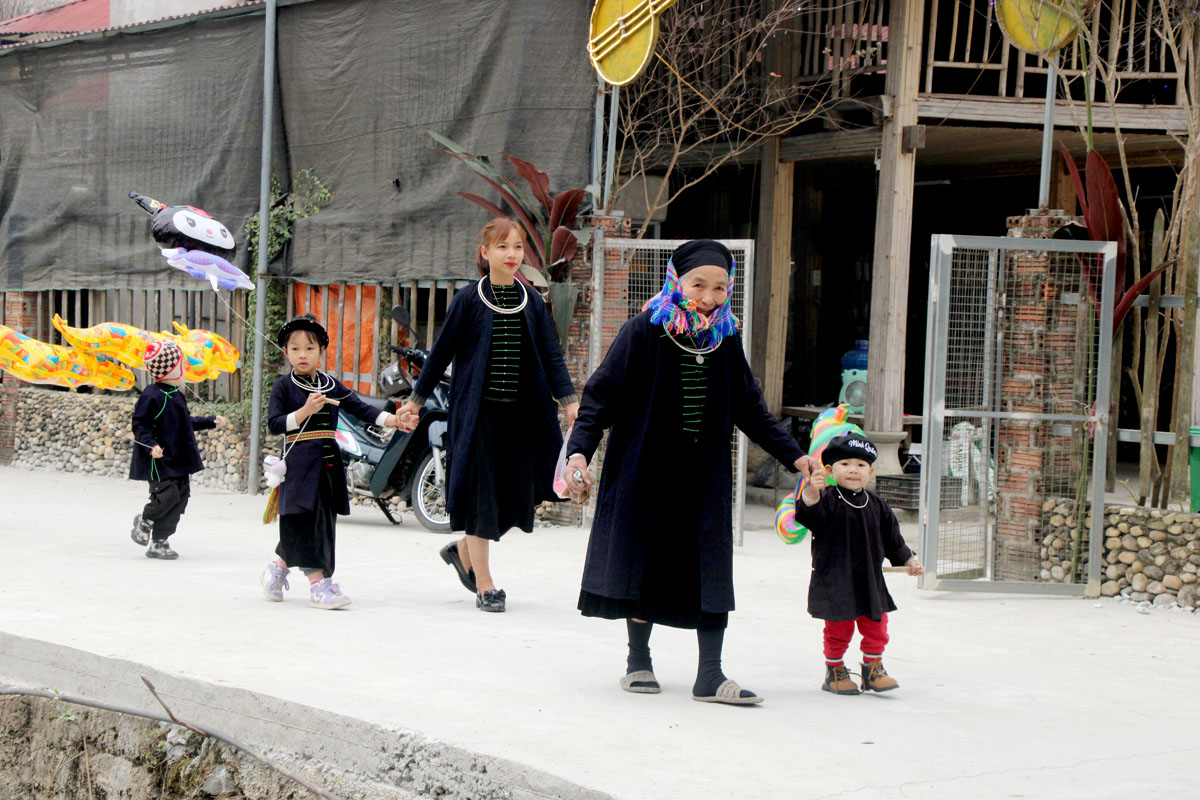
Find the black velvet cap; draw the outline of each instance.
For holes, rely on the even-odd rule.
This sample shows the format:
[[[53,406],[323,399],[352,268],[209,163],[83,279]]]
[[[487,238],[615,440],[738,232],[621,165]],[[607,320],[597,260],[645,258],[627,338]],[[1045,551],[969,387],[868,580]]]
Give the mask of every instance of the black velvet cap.
[[[321,348],[328,348],[329,339],[326,329],[310,314],[305,314],[289,321],[280,328],[277,337],[277,342],[281,348],[286,348],[288,338],[294,331],[308,331],[314,336]]]
[[[877,457],[878,453],[874,444],[864,436],[851,431],[838,435],[828,443],[821,453],[820,459],[823,464],[831,466],[839,460],[852,459],[860,459],[872,465]]]
[[[720,266],[728,272],[733,266],[733,256],[729,249],[723,244],[717,241],[709,239],[699,239],[686,242],[675,249],[671,256],[671,260],[676,270],[677,274],[681,277],[687,272],[699,266],[710,265]]]

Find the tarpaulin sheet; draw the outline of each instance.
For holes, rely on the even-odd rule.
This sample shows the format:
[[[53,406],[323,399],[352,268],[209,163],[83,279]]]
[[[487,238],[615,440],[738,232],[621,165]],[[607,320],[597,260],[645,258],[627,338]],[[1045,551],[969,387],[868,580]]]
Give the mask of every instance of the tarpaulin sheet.
[[[336,194],[317,214],[296,224],[294,240],[270,271],[314,283],[383,281],[473,276],[473,240],[489,215],[455,194],[470,191],[495,199],[494,192],[457,161],[434,151],[426,130],[434,130],[502,163],[501,150],[531,161],[549,174],[555,190],[586,184],[595,82],[585,54],[588,4],[517,0],[321,0],[279,8],[275,170],[285,181],[298,170],[310,169]],[[234,262],[245,268],[243,221],[257,209],[261,128],[263,17],[258,14],[225,19],[199,17],[173,27],[51,46],[0,51],[0,290],[184,286],[194,280],[168,267],[149,237],[148,217],[126,196],[133,189],[170,204],[199,205],[228,226],[241,245]]]

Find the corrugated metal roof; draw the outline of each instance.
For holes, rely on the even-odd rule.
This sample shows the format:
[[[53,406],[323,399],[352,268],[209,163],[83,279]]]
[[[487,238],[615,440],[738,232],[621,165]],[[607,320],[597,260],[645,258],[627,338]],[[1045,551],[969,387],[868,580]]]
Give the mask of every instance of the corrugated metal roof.
[[[10,38],[23,37],[22,41],[0,46],[0,50],[7,50],[35,42],[39,44],[110,32],[129,32],[166,26],[191,19],[225,15],[232,11],[248,10],[266,5],[264,0],[245,0],[214,6],[207,10],[167,16],[119,26],[110,26],[110,0],[77,0],[62,6],[0,22],[0,37]],[[102,21],[94,18],[95,8],[102,4],[104,8]],[[279,0],[279,6],[291,5],[308,0]],[[92,6],[93,10],[83,11],[82,6]],[[57,14],[61,16],[50,19],[46,17]],[[77,27],[66,27],[69,22]]]
[[[75,0],[62,6],[28,14],[0,22],[0,34],[64,33],[97,30],[109,27],[110,17],[110,0]]]

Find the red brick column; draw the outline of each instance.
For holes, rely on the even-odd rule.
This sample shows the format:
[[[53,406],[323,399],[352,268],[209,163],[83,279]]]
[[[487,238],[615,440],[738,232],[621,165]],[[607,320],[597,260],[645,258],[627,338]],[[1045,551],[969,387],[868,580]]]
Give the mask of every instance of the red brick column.
[[[1000,387],[1000,411],[1048,413],[1078,413],[1072,399],[1077,346],[1076,307],[1059,303],[1061,288],[1044,251],[1010,252],[1005,287],[1011,311],[1000,318],[998,332],[1003,363]],[[1072,448],[1071,436],[1054,435],[1054,426],[1042,421],[1004,420],[999,423],[996,462],[996,526],[994,575],[997,580],[1038,580],[1041,572],[1041,546],[1045,528],[1044,509],[1065,470]],[[1055,210],[1037,209],[1024,216],[1008,218],[1009,236],[1047,238],[1072,219]]]

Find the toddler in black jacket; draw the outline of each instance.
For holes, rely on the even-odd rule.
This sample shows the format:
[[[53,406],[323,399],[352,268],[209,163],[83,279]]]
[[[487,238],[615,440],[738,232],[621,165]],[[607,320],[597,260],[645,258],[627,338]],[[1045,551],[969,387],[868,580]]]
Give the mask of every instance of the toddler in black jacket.
[[[827,472],[814,470],[795,506],[795,521],[812,531],[812,571],[807,609],[812,616],[825,620],[824,647],[827,674],[821,689],[837,694],[857,694],[866,690],[880,692],[898,688],[898,682],[886,673],[881,658],[889,638],[887,631],[888,612],[896,609],[883,577],[882,562],[885,557],[895,566],[906,565],[910,575],[921,575],[924,568],[902,537],[896,516],[882,498],[864,488],[872,473],[877,451],[873,443],[857,432],[844,433],[831,440],[820,456]],[[855,684],[842,660],[857,626],[862,638],[862,690]],[[826,474],[832,476],[835,485],[826,486]]]

